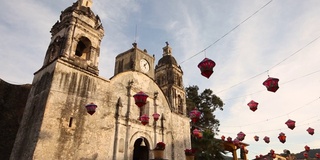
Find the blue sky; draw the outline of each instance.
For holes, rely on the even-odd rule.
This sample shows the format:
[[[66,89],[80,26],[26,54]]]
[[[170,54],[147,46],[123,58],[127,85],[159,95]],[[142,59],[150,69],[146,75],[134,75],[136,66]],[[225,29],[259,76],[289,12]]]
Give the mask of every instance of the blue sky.
[[[157,62],[162,57],[162,48],[167,40],[173,50],[173,54],[184,71],[184,86],[198,85],[201,91],[208,87],[225,102],[224,111],[217,111],[216,116],[221,122],[219,137],[222,135],[234,138],[241,131],[247,135],[243,142],[250,144],[249,148],[249,158],[254,158],[255,155],[266,154],[272,149],[279,153],[288,148],[292,152],[298,152],[303,150],[305,145],[315,148],[320,148],[320,117],[319,113],[320,99],[320,39],[320,0],[314,0],[247,0],[225,0],[221,1],[203,0],[199,1],[189,0],[162,1],[130,0],[93,0],[92,10],[100,16],[105,30],[105,36],[101,44],[101,50],[99,66],[101,77],[109,78],[113,75],[115,56],[132,47],[132,42],[137,41],[139,49],[147,49],[149,54],[154,54]],[[41,67],[51,36],[49,32],[52,26],[59,18],[61,11],[72,4],[76,0],[44,0],[40,1],[32,0],[13,0],[1,2],[0,10],[0,56],[0,78],[14,84],[32,83],[33,73]],[[197,64],[206,57],[216,61],[213,75],[208,79],[201,76]],[[280,89],[275,93],[268,92],[262,84],[269,76],[279,78]],[[246,104],[252,99],[259,103],[258,110],[253,113]],[[290,131],[284,123],[289,119],[296,120],[296,128]],[[287,136],[287,142],[283,144],[277,138],[280,132],[284,132]],[[309,127],[315,128],[315,133],[312,137],[305,131]],[[271,141],[268,145],[261,139],[265,136],[269,136]],[[256,135],[260,136],[260,141],[256,143],[252,137]]]

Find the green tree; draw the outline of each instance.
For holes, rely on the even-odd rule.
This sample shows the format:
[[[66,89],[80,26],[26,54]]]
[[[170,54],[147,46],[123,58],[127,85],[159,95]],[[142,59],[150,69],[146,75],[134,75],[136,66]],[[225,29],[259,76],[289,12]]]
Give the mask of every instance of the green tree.
[[[214,138],[219,130],[219,126],[220,124],[219,120],[215,118],[214,112],[217,109],[223,110],[223,103],[221,99],[215,95],[214,95],[212,90],[206,89],[200,94],[198,93],[199,89],[198,86],[190,86],[186,88],[186,91],[187,113],[189,113],[196,107],[201,113],[199,120],[196,122],[191,122],[191,132],[196,128],[202,131],[203,138],[198,138],[192,135],[191,144],[192,142],[192,147],[196,149],[197,151],[195,155],[195,159],[200,160],[216,160],[223,159],[223,149],[220,141]]]

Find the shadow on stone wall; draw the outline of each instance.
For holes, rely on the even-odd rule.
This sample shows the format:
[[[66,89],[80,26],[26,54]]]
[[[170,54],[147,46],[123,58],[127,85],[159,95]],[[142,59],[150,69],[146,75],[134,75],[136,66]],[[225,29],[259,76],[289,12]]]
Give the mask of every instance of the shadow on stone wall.
[[[0,160],[9,160],[10,156],[14,143],[15,139],[22,117],[29,93],[31,88],[31,84],[17,85],[10,84],[0,79],[0,138]]]

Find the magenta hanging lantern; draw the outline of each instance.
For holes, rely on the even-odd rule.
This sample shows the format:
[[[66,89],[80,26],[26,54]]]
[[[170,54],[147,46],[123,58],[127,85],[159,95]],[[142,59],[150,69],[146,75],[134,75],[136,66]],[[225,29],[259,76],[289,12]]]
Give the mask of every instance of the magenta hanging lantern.
[[[287,142],[286,141],[286,137],[284,133],[282,132],[281,132],[278,137],[279,141],[283,143]]]
[[[85,106],[87,110],[87,112],[91,115],[95,113],[97,106],[97,105],[93,103],[89,103],[91,104],[88,104]]]
[[[237,138],[239,141],[243,141],[246,135],[247,134],[245,134],[241,131],[237,134]]]
[[[267,143],[271,142],[270,141],[270,138],[266,136],[265,136],[263,140]]]
[[[257,110],[258,103],[252,100],[247,104],[249,106],[250,110],[254,111],[253,112]]]
[[[309,152],[310,151],[310,147],[307,145],[304,147],[306,152]]]
[[[135,102],[135,103],[139,108],[145,105],[146,103],[146,99],[148,98],[148,94],[147,96],[144,92],[141,91],[137,93],[138,94],[133,95]]]
[[[292,130],[295,128],[295,121],[294,121],[290,119],[285,123],[288,127],[289,128]]]
[[[310,135],[313,135],[314,133],[314,129],[310,127],[306,130]]]
[[[236,137],[233,141],[233,144],[237,146],[239,145],[240,141],[240,139],[239,141]]]
[[[319,159],[320,158],[320,154],[318,152],[317,154],[316,152],[315,157]]]
[[[155,113],[152,115],[155,121],[157,121],[159,119],[160,115],[161,114]]]
[[[275,152],[272,148],[270,151],[271,156],[272,155],[276,153]]]
[[[257,136],[254,136],[254,140],[257,141],[259,141],[259,136],[255,135]]]
[[[196,137],[198,137],[200,132],[200,130],[198,130],[197,128],[193,130],[193,135]]]
[[[227,137],[227,140],[228,142],[232,142],[232,138],[231,137]]]
[[[267,89],[268,91],[275,92],[277,91],[279,87],[278,84],[279,80],[280,79],[276,78],[269,77],[268,79],[263,82],[263,84]]]
[[[213,72],[213,69],[215,66],[216,65],[215,62],[210,59],[206,58],[204,58],[198,65],[199,70],[200,68],[201,74],[202,75],[207,78],[209,78]]]
[[[143,114],[140,118],[142,124],[145,125],[149,123],[149,116],[145,114]]]
[[[223,134],[221,137],[222,142],[223,141],[225,141],[225,136]]]
[[[197,122],[197,121],[200,117],[201,113],[202,112],[198,111],[199,110],[195,107],[189,114],[190,117],[193,123]]]

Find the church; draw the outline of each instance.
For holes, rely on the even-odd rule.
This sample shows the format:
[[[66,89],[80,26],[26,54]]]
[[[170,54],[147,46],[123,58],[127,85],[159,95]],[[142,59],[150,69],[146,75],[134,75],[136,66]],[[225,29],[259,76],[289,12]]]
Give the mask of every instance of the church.
[[[164,46],[162,57],[156,62],[154,57],[145,50],[138,49],[138,43],[133,43],[131,48],[126,49],[115,57],[114,74],[109,80],[99,76],[99,66],[100,44],[104,34],[104,29],[99,17],[91,10],[92,0],[78,0],[69,7],[62,11],[59,19],[51,28],[51,41],[46,52],[42,67],[34,73],[31,89],[29,93],[23,115],[10,157],[11,160],[31,159],[40,160],[48,159],[75,160],[145,160],[154,159],[152,151],[158,142],[164,142],[166,146],[164,153],[164,159],[173,160],[185,159],[184,149],[191,148],[190,129],[190,120],[187,116],[186,109],[186,97],[183,82],[183,71],[173,56],[172,49],[167,42]],[[137,106],[135,96],[141,92],[148,96],[143,105]],[[153,115],[160,115],[159,119]]]

